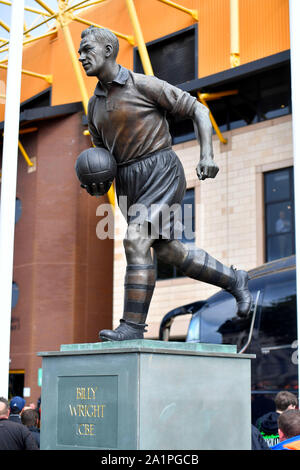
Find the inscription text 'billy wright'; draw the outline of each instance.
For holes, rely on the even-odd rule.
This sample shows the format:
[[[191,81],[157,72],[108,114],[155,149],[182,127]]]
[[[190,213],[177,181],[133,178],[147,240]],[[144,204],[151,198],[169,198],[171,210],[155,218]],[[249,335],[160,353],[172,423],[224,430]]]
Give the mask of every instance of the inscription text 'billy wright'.
[[[91,387],[76,387],[76,400],[80,401],[80,403],[70,404],[68,405],[69,411],[71,416],[75,418],[85,418],[87,422],[83,423],[76,423],[76,435],[81,436],[95,436],[95,419],[102,419],[104,416],[104,412],[105,404],[100,404],[96,403],[96,393],[99,387],[93,386],[95,387],[89,386]],[[92,422],[88,422],[89,418],[94,420]],[[81,403],[84,401],[85,403]]]

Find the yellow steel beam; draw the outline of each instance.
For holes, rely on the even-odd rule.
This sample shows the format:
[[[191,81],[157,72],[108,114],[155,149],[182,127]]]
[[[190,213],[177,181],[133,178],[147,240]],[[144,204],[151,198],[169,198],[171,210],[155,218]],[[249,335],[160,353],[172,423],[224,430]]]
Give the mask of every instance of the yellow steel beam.
[[[10,48],[3,49],[2,51],[2,47],[7,46],[5,45],[9,44],[9,40],[7,40],[2,44],[0,46],[0,52],[2,52],[9,49]]]
[[[36,127],[31,127],[29,128],[19,129],[19,135],[23,134],[22,135],[38,131],[38,128]],[[2,133],[2,136],[4,136],[4,133]],[[2,97],[5,97],[3,94]]]
[[[0,21],[0,26],[7,31],[10,32],[10,28],[9,27],[6,23],[1,20]]]
[[[36,4],[37,3],[49,13],[51,14],[49,15],[54,15],[55,13],[46,3],[41,0],[35,0]]]
[[[72,11],[75,11],[80,9],[87,8],[94,5],[102,3],[108,0],[96,0],[94,1],[90,1],[90,2],[86,4],[81,6],[77,4],[77,6],[69,7],[72,8]]]
[[[187,8],[178,4],[173,2],[174,1],[166,0],[158,0],[161,2],[165,4],[175,8],[184,12],[190,15],[191,15],[194,20],[198,21],[199,16],[198,15],[198,10],[192,9]]]
[[[25,33],[26,29],[27,31],[27,26],[25,20],[24,22],[24,29],[23,27]],[[30,37],[31,37],[30,33],[26,33],[26,35],[25,36],[29,38]]]
[[[35,25],[31,27],[25,31],[24,30],[24,34],[28,33],[41,26],[51,20],[57,18],[58,14],[59,13],[54,13],[54,14],[48,17],[44,20],[36,25]]]
[[[43,11],[35,9],[31,7],[26,7],[25,5],[25,10],[42,16],[49,16],[50,18],[51,14],[50,13]]]
[[[39,27],[49,21],[57,17],[59,13],[55,13],[55,14],[49,17],[43,21],[34,26],[33,26],[23,32],[26,37],[27,33],[28,33]],[[0,46],[1,49],[0,52],[4,52],[2,51],[7,50],[9,49],[3,49],[1,48],[5,46],[10,43],[7,40],[5,43]],[[46,33],[36,38],[32,38],[32,40],[35,40],[39,39],[42,37],[49,35],[49,33]],[[23,42],[23,45],[29,43],[31,40],[31,39],[27,41],[29,42]]]
[[[71,18],[75,21],[85,24],[89,26],[94,26],[99,28],[103,28],[103,26],[101,26],[95,23],[72,14],[71,13]],[[115,35],[121,38],[126,40],[132,45],[134,45],[134,37],[129,35],[127,35],[111,30]]]
[[[36,41],[45,37],[50,36],[56,33],[57,33],[57,28],[56,28],[52,30],[39,36],[31,38],[27,40],[23,41],[23,46],[35,41]],[[9,43],[9,40],[6,44],[0,45],[0,53],[4,52],[9,50],[9,47],[3,48],[5,45]],[[4,61],[8,60],[6,59],[2,60]],[[0,64],[2,62],[1,60]]]
[[[23,134],[22,135],[38,131],[38,128],[36,127],[28,127],[30,128],[19,129],[19,135]],[[2,136],[4,136],[4,133],[2,133]]]
[[[143,68],[146,75],[154,75],[151,63],[145,43],[142,31],[136,11],[135,6],[133,0],[126,0],[126,3],[131,22],[133,27],[136,40],[137,41],[138,49]]]
[[[113,209],[114,212],[115,204],[115,199],[114,184],[112,184],[108,192],[107,191],[108,199]]]
[[[90,0],[83,0],[78,3],[73,5],[71,5],[67,8],[63,11],[67,12],[76,8],[76,7],[80,7],[82,5],[88,2]]]
[[[52,84],[53,80],[52,79],[52,75],[46,75],[37,73],[22,69],[21,71],[23,74],[46,80],[49,84]],[[5,69],[9,68],[8,67],[7,65],[1,64],[0,63],[0,68]]]
[[[29,7],[25,7],[25,10],[42,16],[45,17],[49,17],[51,16],[50,13],[49,13],[39,10]]]
[[[24,10],[41,15],[48,16],[50,16],[50,13],[46,13],[45,11],[38,10],[34,8],[25,6],[24,9]],[[4,0],[0,0],[0,3],[8,6],[12,6],[12,2],[10,1]]]
[[[226,138],[224,138],[213,116],[210,110],[208,104],[207,106],[206,99],[202,96],[205,94],[201,94],[199,91],[197,94],[197,95],[200,102],[209,109],[209,114],[212,125],[220,141],[225,144],[228,142]]]
[[[31,127],[29,128],[20,129],[19,131],[19,134],[23,134],[21,135],[34,132],[38,131],[38,128],[36,127]]]
[[[231,67],[235,67],[240,65],[240,56],[239,33],[239,0],[230,0],[230,48],[231,46],[230,53],[230,61]]]
[[[18,141],[18,145],[19,149],[28,165],[29,166],[33,166],[33,164],[28,155],[21,142],[20,141],[19,139]]]
[[[83,78],[82,73],[74,45],[70,31],[68,25],[60,17],[60,22],[65,41],[67,46],[72,63],[75,74],[80,91],[85,114],[87,114],[87,111],[89,98]]]
[[[23,46],[28,44],[30,43],[38,40],[52,35],[57,33],[57,28],[53,28],[53,29],[36,37],[34,37],[30,39],[26,40],[23,42]]]
[[[223,97],[234,95],[238,94],[238,90],[229,90],[225,91],[212,93],[200,93],[200,97],[206,101],[212,100],[219,99]]]
[[[202,93],[198,92],[198,97],[199,101],[209,109],[208,104],[207,106],[207,101],[212,100],[219,99],[223,97],[234,95],[238,94],[238,90],[229,90],[225,91],[212,93]],[[224,138],[212,114],[210,110],[210,117],[211,121],[216,133],[218,136],[221,142],[226,143],[227,143],[227,139]]]

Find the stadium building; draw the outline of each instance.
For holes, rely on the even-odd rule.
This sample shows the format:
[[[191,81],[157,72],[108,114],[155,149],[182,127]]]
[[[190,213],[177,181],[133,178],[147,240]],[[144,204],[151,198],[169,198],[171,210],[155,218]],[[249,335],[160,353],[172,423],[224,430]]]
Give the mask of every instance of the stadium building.
[[[295,253],[289,11],[289,0],[153,0],[59,1],[55,10],[39,0],[36,8],[40,23],[49,24],[49,30],[33,37],[34,27],[25,26],[23,53],[15,232],[15,240],[11,329],[10,394],[22,394],[25,387],[29,401],[36,401],[40,394],[38,379],[42,361],[37,352],[58,350],[61,344],[98,341],[98,330],[117,326],[123,310],[123,284],[126,265],[122,239],[126,226],[112,192],[100,198],[92,198],[79,185],[74,169],[76,158],[83,149],[91,146],[86,117],[87,101],[94,91],[97,82],[95,77],[87,78],[77,60],[81,31],[91,25],[109,28],[117,34],[120,44],[118,63],[137,72],[155,75],[187,91],[209,107],[214,128],[214,155],[220,170],[215,180],[198,181],[195,170],[200,155],[192,122],[170,120],[173,147],[184,165],[188,186],[184,202],[188,208],[185,222],[193,228],[193,235],[183,240],[201,247],[225,264],[250,269],[264,262]],[[205,298],[215,291],[214,287],[186,278],[180,272],[157,262],[157,283],[149,313],[147,338],[157,339],[160,321],[165,313],[177,306]],[[3,39],[0,44],[0,120],[3,131],[5,107],[6,57],[9,45]],[[99,236],[99,225],[107,216],[100,207],[111,205],[110,229],[106,238]],[[184,340],[188,321],[177,319],[173,329],[173,339]]]

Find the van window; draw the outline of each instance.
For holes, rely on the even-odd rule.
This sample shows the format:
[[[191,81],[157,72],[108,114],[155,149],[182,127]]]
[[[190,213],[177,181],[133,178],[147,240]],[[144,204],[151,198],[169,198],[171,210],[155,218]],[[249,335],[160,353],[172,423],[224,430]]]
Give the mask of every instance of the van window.
[[[192,317],[188,328],[187,338],[186,336],[186,342],[199,342],[200,340],[200,316],[197,311]]]
[[[219,327],[229,318],[234,317],[235,307],[235,302],[232,296],[228,294],[217,295],[217,298],[204,304],[192,317],[188,330],[186,341],[189,342],[198,342],[220,344],[223,342],[223,334]]]
[[[296,338],[297,325],[296,306],[296,285],[294,276],[291,274],[287,274],[288,278],[282,280],[282,276],[266,282],[265,288],[259,335],[260,345],[263,347],[269,346],[273,347],[287,345],[291,345]]]
[[[207,303],[202,310],[201,314],[200,333],[200,342],[219,344],[223,344],[223,335],[222,328],[220,331],[220,328],[227,320],[229,316],[233,317],[235,313],[236,308],[235,304],[235,300],[231,295],[226,298],[222,296],[219,301],[212,304]]]

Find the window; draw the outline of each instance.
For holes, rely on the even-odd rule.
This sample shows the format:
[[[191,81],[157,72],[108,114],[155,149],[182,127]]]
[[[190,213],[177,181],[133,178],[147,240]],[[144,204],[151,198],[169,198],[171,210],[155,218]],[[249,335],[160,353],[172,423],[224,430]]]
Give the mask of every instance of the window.
[[[289,114],[291,113],[291,97],[290,74],[290,66],[287,64],[274,69],[269,70],[258,73],[254,76],[241,78],[237,81],[233,81],[225,88],[228,90],[238,90],[237,94],[226,97],[219,100],[209,101],[209,107],[221,130],[225,131]],[[224,85],[212,87],[206,92],[213,92],[224,91]]]
[[[280,258],[288,256],[295,253],[294,207],[293,180],[293,167],[287,168],[270,172],[264,174],[264,187],[265,209],[265,245],[266,261],[271,261]]]
[[[16,198],[15,215],[15,222],[16,224],[19,220],[21,216],[22,211],[22,207],[21,200],[18,198]]]
[[[291,114],[291,95],[290,64],[283,64],[274,69],[265,70],[257,73],[251,76],[240,77],[226,84],[221,84],[211,85],[201,88],[200,92],[207,93],[223,92],[227,90],[238,90],[237,94],[210,101],[208,103],[210,109],[221,131],[224,132],[281,116]],[[170,119],[170,130],[174,144],[189,140],[195,139],[193,124],[191,120],[179,121],[172,117]]]
[[[15,396],[18,396],[23,397],[24,382],[25,376],[25,371],[23,370],[10,370],[9,373],[9,399],[10,399]]]
[[[147,49],[155,76],[172,84],[176,85],[196,78],[197,74],[197,52],[196,47],[197,43],[196,32],[196,26],[182,30],[170,35],[151,42],[147,43]],[[134,71],[138,73],[144,73],[137,47],[134,50]]]
[[[194,244],[195,240],[195,207],[194,192],[194,188],[192,188],[187,190],[182,203],[182,222],[184,226],[184,229],[182,234],[181,241],[186,244]],[[184,274],[174,266],[165,263],[155,258],[157,269],[157,279],[159,280],[180,277],[184,276]]]
[[[18,303],[19,295],[19,289],[18,285],[14,282],[13,281],[12,288],[12,308],[16,307],[17,303]]]
[[[295,342],[297,338],[296,290],[295,271],[288,271],[285,273],[276,273],[268,277],[264,290],[258,337],[256,345],[250,352],[256,354],[256,366],[253,372],[253,379],[260,389],[277,389],[279,390],[293,388],[297,382],[297,359],[292,358],[296,349]]]
[[[294,274],[291,272],[286,275],[284,280],[279,274],[273,276],[266,285],[264,295],[263,308],[261,318],[259,338],[262,347],[269,347],[273,348],[285,346],[291,346],[296,337],[297,326],[296,305],[296,286]]]

